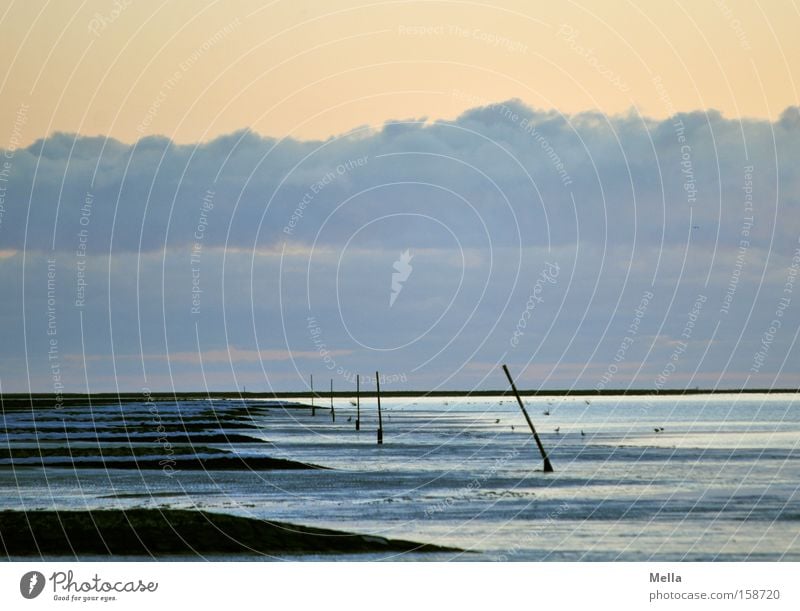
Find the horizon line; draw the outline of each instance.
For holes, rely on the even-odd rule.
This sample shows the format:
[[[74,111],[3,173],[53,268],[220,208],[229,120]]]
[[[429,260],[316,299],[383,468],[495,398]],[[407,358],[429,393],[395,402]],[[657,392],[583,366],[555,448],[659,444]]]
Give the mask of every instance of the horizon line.
[[[76,139],[101,139],[107,142],[112,141],[128,147],[134,147],[146,140],[168,140],[173,146],[195,146],[209,144],[232,136],[251,134],[263,140],[281,141],[285,140],[305,143],[324,142],[345,138],[360,132],[379,133],[385,126],[416,124],[423,126],[430,126],[457,122],[470,113],[478,110],[509,105],[522,106],[533,113],[546,114],[568,119],[595,116],[599,115],[610,120],[621,118],[639,118],[644,122],[649,121],[659,123],[667,122],[676,117],[701,114],[718,118],[726,121],[780,123],[788,117],[788,112],[794,110],[800,118],[800,103],[786,105],[774,119],[768,116],[753,116],[749,115],[727,116],[719,109],[712,107],[684,110],[662,115],[641,114],[634,104],[624,111],[607,113],[595,107],[575,112],[564,112],[554,108],[544,108],[532,106],[519,98],[510,98],[504,100],[472,106],[462,111],[452,118],[442,117],[434,118],[423,116],[418,118],[388,119],[378,124],[365,123],[356,125],[344,131],[332,133],[325,137],[309,138],[298,138],[290,134],[272,135],[259,132],[251,126],[244,126],[214,135],[202,140],[177,141],[167,134],[144,134],[132,141],[122,140],[115,136],[100,133],[92,134],[56,129],[45,135],[36,136],[24,144],[18,144],[10,149],[0,147],[0,151],[12,150],[17,151],[27,150],[39,143],[58,136],[64,136]]]

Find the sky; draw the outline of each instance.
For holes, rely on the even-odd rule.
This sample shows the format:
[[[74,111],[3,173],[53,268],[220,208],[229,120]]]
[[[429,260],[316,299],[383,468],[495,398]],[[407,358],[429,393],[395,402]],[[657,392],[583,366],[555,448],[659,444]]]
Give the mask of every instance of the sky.
[[[368,386],[378,369],[388,390],[503,388],[500,363],[507,362],[524,387],[556,389],[796,387],[800,381],[798,350],[800,249],[800,115],[796,82],[800,13],[794,3],[707,2],[222,2],[168,3],[97,0],[80,3],[9,2],[0,7],[0,48],[6,68],[0,86],[0,387],[3,392],[83,392],[161,390],[302,390],[310,374],[340,390],[353,389],[357,372]]]

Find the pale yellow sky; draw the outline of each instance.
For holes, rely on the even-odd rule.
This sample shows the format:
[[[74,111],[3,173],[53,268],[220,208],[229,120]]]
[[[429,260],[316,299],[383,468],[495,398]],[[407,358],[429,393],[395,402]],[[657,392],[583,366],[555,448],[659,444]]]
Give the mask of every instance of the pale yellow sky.
[[[370,2],[363,0],[294,0],[268,3],[252,0],[153,2],[138,0],[88,0],[84,2],[17,0],[0,3],[0,50],[4,66],[0,92],[0,148],[26,144],[55,131],[108,135],[129,143],[144,135],[164,134],[180,142],[204,140],[248,126],[263,135],[323,138],[357,126],[407,118],[452,118],[479,102],[520,98],[531,106],[571,113],[595,109],[605,113],[621,113],[633,108],[645,115],[661,118],[675,111],[717,108],[727,116],[777,117],[786,106],[798,104],[800,7],[794,2],[721,0],[627,2],[623,1],[535,2],[530,0],[494,2]]]

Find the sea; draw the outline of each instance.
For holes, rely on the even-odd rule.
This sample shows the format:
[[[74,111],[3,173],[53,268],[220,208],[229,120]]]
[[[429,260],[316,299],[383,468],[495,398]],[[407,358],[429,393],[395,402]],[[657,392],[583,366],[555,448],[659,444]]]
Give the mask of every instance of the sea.
[[[161,558],[167,560],[523,561],[800,561],[800,404],[797,394],[729,394],[684,396],[527,397],[524,402],[555,471],[545,474],[540,452],[517,402],[510,397],[392,398],[382,399],[383,443],[377,444],[378,417],[376,399],[335,399],[333,420],[329,403],[318,399],[314,416],[306,402],[203,400],[158,403],[158,419],[169,421],[219,415],[248,406],[251,414],[224,429],[253,437],[253,442],[207,443],[197,453],[209,447],[246,456],[266,456],[323,465],[325,470],[220,471],[114,469],[112,456],[104,469],[57,466],[10,458],[0,459],[0,510],[148,508],[196,509],[436,544],[464,550],[444,553],[384,553],[332,556],[218,556]],[[0,448],[62,447],[67,425],[71,448],[119,445],[117,441],[104,441],[104,426],[119,421],[145,423],[130,433],[132,443],[156,458],[167,456],[163,440],[137,442],[135,436],[148,433],[152,404],[128,403],[120,405],[64,407],[50,420],[46,408],[5,413]],[[354,430],[359,409],[360,431]]]

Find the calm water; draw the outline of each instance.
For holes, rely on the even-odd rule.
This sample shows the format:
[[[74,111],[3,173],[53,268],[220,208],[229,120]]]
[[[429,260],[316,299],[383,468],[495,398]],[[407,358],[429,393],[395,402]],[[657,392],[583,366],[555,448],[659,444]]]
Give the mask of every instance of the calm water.
[[[558,560],[800,560],[800,410],[794,395],[719,395],[675,398],[530,399],[528,407],[557,472],[542,474],[540,457],[516,403],[507,399],[400,399],[383,401],[385,445],[375,444],[375,401],[362,402],[362,432],[354,431],[355,407],[345,400],[336,402],[336,424],[324,408],[313,419],[309,410],[263,402],[269,411],[249,421],[260,428],[241,431],[270,443],[207,444],[212,447],[305,461],[332,467],[330,471],[201,472],[135,471],[28,467],[0,468],[0,509],[144,507],[197,508],[460,547],[473,553],[462,555],[357,556],[361,559]],[[87,446],[98,430],[121,416],[119,406],[62,410],[71,427],[86,428]],[[6,434],[0,435],[0,449],[30,444],[30,412],[5,416]],[[176,405],[158,404],[161,419],[193,415],[209,408],[209,402],[187,402]],[[48,421],[37,411],[40,444],[47,448],[48,426],[56,439],[61,421]],[[127,404],[121,413],[133,420],[146,414],[143,405]],[[219,400],[212,405],[218,414],[241,404]],[[157,457],[164,448],[152,442],[143,442]]]

